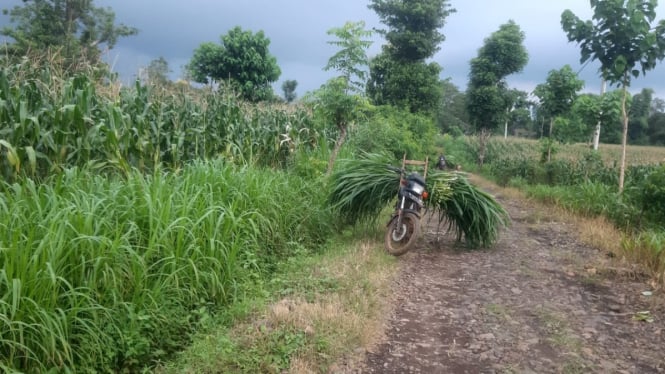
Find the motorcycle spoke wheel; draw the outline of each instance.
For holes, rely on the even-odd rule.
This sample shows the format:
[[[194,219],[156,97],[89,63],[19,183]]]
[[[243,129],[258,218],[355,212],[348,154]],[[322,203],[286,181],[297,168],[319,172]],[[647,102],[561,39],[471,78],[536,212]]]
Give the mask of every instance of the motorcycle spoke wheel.
[[[391,254],[395,256],[399,256],[407,253],[415,243],[419,234],[420,224],[419,218],[414,213],[405,213],[402,218],[401,226],[398,227],[397,223],[397,219],[393,219],[389,224],[385,236],[385,249]]]

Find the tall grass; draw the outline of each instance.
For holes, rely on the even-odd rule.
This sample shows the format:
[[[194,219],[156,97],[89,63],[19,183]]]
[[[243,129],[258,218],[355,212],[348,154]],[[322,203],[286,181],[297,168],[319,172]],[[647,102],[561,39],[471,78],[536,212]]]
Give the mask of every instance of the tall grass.
[[[103,177],[87,170],[69,169],[39,185],[28,179],[19,184],[3,183],[0,188],[0,338],[0,360],[7,370],[32,372],[57,371],[133,371],[167,356],[187,343],[189,334],[205,316],[237,297],[247,282],[265,277],[276,263],[300,250],[321,243],[330,232],[328,212],[321,206],[323,188],[315,183],[303,183],[301,178],[271,171],[236,167],[218,162],[193,164],[178,172],[157,171],[146,176],[137,171],[130,171],[123,180]]]

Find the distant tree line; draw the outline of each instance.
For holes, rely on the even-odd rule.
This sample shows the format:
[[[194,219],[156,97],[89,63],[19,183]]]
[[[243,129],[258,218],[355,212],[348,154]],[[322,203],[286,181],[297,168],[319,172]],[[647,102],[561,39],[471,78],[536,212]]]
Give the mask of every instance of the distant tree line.
[[[358,73],[354,82],[349,82],[355,91],[345,93],[364,96],[373,106],[389,106],[430,117],[441,132],[452,134],[482,134],[539,138],[543,137],[564,142],[588,142],[597,124],[602,123],[600,142],[621,143],[623,130],[630,144],[665,145],[665,101],[655,97],[651,88],[624,99],[621,91],[610,91],[602,95],[582,93],[583,83],[567,65],[551,72],[532,93],[508,87],[506,77],[522,70],[528,61],[528,53],[523,44],[525,35],[514,21],[510,20],[486,38],[476,57],[471,60],[468,87],[464,92],[447,80],[439,78],[443,68],[431,59],[445,40],[443,32],[447,17],[455,13],[448,0],[371,0],[368,7],[376,12],[385,28],[376,31],[387,40],[378,55],[370,59],[347,53],[357,47],[364,51],[369,45],[360,43],[360,30],[347,29],[341,28],[338,41],[352,41],[347,47],[339,43],[341,56],[347,56],[345,71]],[[2,59],[19,58],[33,51],[53,49],[67,59],[73,72],[81,60],[102,66],[101,48],[113,48],[119,39],[138,34],[138,29],[116,22],[114,12],[109,8],[97,7],[91,0],[25,0],[22,5],[2,11],[12,22],[0,32],[10,40]],[[281,70],[276,59],[269,51],[270,39],[261,31],[253,32],[237,26],[220,36],[219,43],[205,42],[197,47],[184,70],[185,78],[198,83],[228,86],[248,101],[296,101],[297,80],[283,80],[281,97],[273,92],[272,85],[280,78]],[[165,58],[160,56],[146,66],[138,77],[153,84],[168,85],[171,71]],[[579,42],[600,37],[575,20],[574,15],[563,13],[562,24],[570,39]],[[623,21],[616,9],[628,9],[627,0],[612,0],[613,7],[597,4],[596,12],[620,25]],[[614,82],[629,83],[621,72],[628,71],[628,77],[640,71],[632,68],[639,58],[632,56],[623,66],[630,69],[604,69],[601,75],[615,78]],[[649,0],[629,0],[642,13],[646,25],[656,17]],[[647,59],[651,65],[642,67],[643,71],[649,70],[662,55],[662,51]],[[595,58],[613,61],[610,49]],[[658,26],[652,33],[663,38],[663,26]],[[622,102],[626,103],[626,127],[622,118]],[[602,50],[603,41],[596,41],[595,50]],[[591,52],[582,50],[585,57],[592,58]],[[655,44],[645,50],[659,51]]]

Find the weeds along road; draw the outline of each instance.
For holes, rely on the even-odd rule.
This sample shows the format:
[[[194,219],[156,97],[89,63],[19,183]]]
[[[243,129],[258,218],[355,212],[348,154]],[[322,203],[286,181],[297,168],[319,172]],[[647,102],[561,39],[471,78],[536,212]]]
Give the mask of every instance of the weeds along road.
[[[438,235],[436,220],[424,221],[427,227],[418,248],[401,257],[401,272],[394,286],[395,301],[382,339],[366,352],[362,363],[344,371],[358,373],[665,373],[665,317],[662,294],[651,291],[647,280],[613,260],[605,252],[584,244],[577,238],[578,228],[570,218],[553,216],[543,208],[522,199],[511,197],[490,186],[485,186],[510,213],[513,225],[503,231],[499,243],[491,249],[470,251],[457,247],[451,234]]]

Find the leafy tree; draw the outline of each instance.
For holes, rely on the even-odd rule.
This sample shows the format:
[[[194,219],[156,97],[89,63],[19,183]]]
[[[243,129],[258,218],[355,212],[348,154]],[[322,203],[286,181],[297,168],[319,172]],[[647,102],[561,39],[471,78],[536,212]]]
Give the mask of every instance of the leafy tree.
[[[164,85],[169,82],[168,75],[171,71],[169,68],[168,63],[164,57],[160,56],[159,58],[152,60],[146,69],[146,73],[148,82],[158,85]]]
[[[580,135],[583,139],[574,139],[577,141],[590,141],[596,126],[599,122],[605,124],[606,131],[602,134],[604,142],[611,142],[610,139],[613,133],[614,126],[620,113],[621,101],[614,91],[609,93],[601,95],[589,94],[588,93],[579,95],[575,101],[571,110],[571,116],[574,121],[578,122],[581,129]]]
[[[369,8],[375,11],[384,25],[388,26],[388,30],[378,30],[388,42],[389,54],[397,60],[415,62],[424,60],[434,55],[439,49],[439,45],[445,40],[445,36],[438,30],[445,25],[446,18],[456,11],[449,6],[449,0],[372,0]]]
[[[72,62],[78,60],[80,56],[84,56],[94,63],[99,62],[100,52],[100,46],[104,45],[111,50],[119,38],[137,34],[138,30],[123,24],[115,25],[115,13],[109,8],[94,7],[92,0],[23,0],[23,5],[3,10],[3,14],[10,16],[10,20],[16,27],[5,27],[0,31],[0,35],[7,36],[14,40],[10,45],[10,53],[19,56],[24,55],[31,50],[61,49],[64,57]]]
[[[283,92],[284,99],[287,103],[291,103],[292,102],[296,99],[297,95],[295,91],[297,87],[298,82],[295,80],[288,80],[284,81],[281,87]]]
[[[338,71],[340,75],[331,79],[314,94],[313,99],[317,109],[324,117],[334,123],[338,131],[338,137],[329,160],[327,173],[331,173],[337,156],[346,138],[348,131],[348,126],[356,120],[361,114],[361,108],[366,105],[367,100],[362,93],[365,85],[365,76],[363,67],[367,65],[366,51],[371,45],[371,41],[364,38],[371,36],[371,32],[364,29],[364,22],[347,22],[343,27],[330,29],[327,34],[337,38],[329,43],[341,48],[336,54],[331,57],[324,69],[329,70],[334,69]]]
[[[506,114],[512,104],[505,79],[508,75],[522,71],[528,60],[528,54],[523,44],[525,35],[514,21],[510,20],[507,24],[502,24],[498,30],[485,39],[484,44],[478,51],[478,56],[471,61],[470,78],[467,93],[467,109],[472,123],[478,132],[480,142],[479,157],[479,165],[483,164],[485,153],[485,144],[490,134],[501,124],[505,123]]]
[[[653,98],[650,112],[650,116],[658,112],[665,112],[665,100],[658,98]]]
[[[415,112],[425,112],[434,113],[441,100],[441,91],[439,85],[439,75],[442,68],[437,64],[424,62],[439,50],[439,45],[446,39],[439,29],[445,25],[446,18],[455,11],[450,6],[448,0],[372,0],[368,7],[376,12],[383,24],[387,26],[387,30],[378,30],[386,39],[388,43],[382,47],[382,52],[371,61],[367,94],[376,105],[392,105]]]
[[[622,107],[622,151],[619,180],[619,190],[623,192],[625,172],[626,148],[629,121],[626,104],[628,94],[627,89],[630,85],[632,77],[636,77],[655,67],[657,62],[665,57],[665,21],[659,21],[656,27],[651,26],[656,17],[655,9],[657,5],[657,0],[589,0],[594,13],[592,20],[582,21],[571,10],[565,10],[561,16],[561,24],[569,40],[578,43],[581,49],[581,63],[591,60],[598,60],[601,65],[601,75],[609,82],[620,86],[623,92]]]
[[[655,112],[649,119],[649,129],[648,127],[649,142],[654,145],[665,146],[665,113],[661,112]]]
[[[628,139],[634,144],[639,144],[643,145],[648,144],[648,136],[647,131],[649,126],[648,123],[653,97],[653,90],[646,88],[639,93],[633,96],[629,112]]]
[[[324,70],[337,70],[347,82],[348,86],[348,90],[359,93],[364,91],[367,78],[367,72],[368,58],[365,51],[371,46],[372,41],[366,38],[371,37],[372,32],[364,29],[366,24],[361,20],[360,22],[346,22],[344,26],[340,28],[335,28],[328,30],[327,34],[338,38],[327,43],[340,48],[338,52],[331,56]]]
[[[456,136],[470,133],[470,128],[467,111],[465,106],[466,98],[464,93],[448,79],[440,81],[442,96],[442,101],[438,108],[436,120],[442,133],[449,133]]]
[[[601,112],[600,116],[604,131],[600,135],[600,140],[602,143],[617,144],[621,144],[622,140],[622,129],[623,125],[621,116],[624,98],[623,90],[616,89],[603,94],[601,100]],[[625,98],[626,102],[626,106],[630,106],[632,98],[629,94]]]
[[[375,105],[390,105],[416,113],[420,112],[429,113],[434,113],[442,100],[442,93],[439,80],[440,67],[437,63],[413,62],[401,62],[393,59],[387,54],[383,53],[374,58],[370,64],[370,78],[367,84],[367,94]]]
[[[225,80],[247,100],[254,102],[272,99],[273,95],[271,83],[277,81],[281,73],[274,56],[270,54],[268,48],[270,41],[261,30],[255,34],[250,31],[243,31],[238,25],[221,38],[221,45],[209,42],[201,44],[194,52],[187,69],[196,83],[218,83]]]
[[[528,99],[528,93],[526,92],[515,89],[508,89],[505,94],[505,98],[507,106],[504,127],[504,138],[507,138],[509,130],[509,124],[513,124],[514,120],[518,119],[521,120],[525,120],[524,115],[530,105],[530,101]]]
[[[529,99],[529,95],[527,92],[515,89],[511,89],[509,92],[509,102],[513,102],[512,103],[508,110],[504,132],[504,137],[507,137],[507,133],[527,135],[530,133],[533,126],[531,115],[532,108],[535,104]]]
[[[566,65],[559,70],[552,70],[549,72],[545,83],[536,86],[534,93],[540,100],[540,109],[546,117],[549,117],[549,128],[548,137],[552,138],[552,131],[554,122],[557,117],[565,115],[571,110],[577,96],[577,92],[583,88],[584,83],[572,69],[569,65]],[[551,138],[550,140],[547,153],[547,161],[551,160]]]

